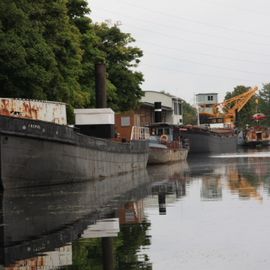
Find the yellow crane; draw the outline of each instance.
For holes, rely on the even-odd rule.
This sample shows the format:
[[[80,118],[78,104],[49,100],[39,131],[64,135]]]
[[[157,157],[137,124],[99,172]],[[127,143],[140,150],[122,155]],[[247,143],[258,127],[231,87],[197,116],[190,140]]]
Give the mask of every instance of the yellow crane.
[[[203,113],[205,112],[199,113],[208,116],[210,122],[215,122],[216,118],[220,120],[217,122],[222,122],[226,124],[234,124],[236,120],[236,116],[247,103],[256,93],[258,89],[258,87],[254,87],[252,88],[251,88],[247,91],[241,94],[226,100],[220,103],[214,104],[212,106],[212,113]]]

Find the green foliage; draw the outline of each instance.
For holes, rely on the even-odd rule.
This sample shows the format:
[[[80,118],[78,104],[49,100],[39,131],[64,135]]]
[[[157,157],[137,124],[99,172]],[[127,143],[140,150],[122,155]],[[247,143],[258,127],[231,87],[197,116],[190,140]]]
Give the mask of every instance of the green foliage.
[[[107,64],[108,79],[113,86],[115,87],[113,93],[109,92],[109,97],[108,102],[111,107],[117,111],[125,111],[137,108],[140,98],[144,95],[140,85],[143,81],[143,74],[134,70],[140,61],[139,59],[143,54],[139,48],[129,46],[129,44],[135,41],[129,33],[123,33],[116,24],[110,27],[107,23],[95,24],[95,32],[100,40],[98,47],[101,52],[100,59],[102,55]]]
[[[1,97],[16,97],[62,101],[69,105],[70,117],[74,107],[84,107],[95,106],[95,78],[94,71],[95,63],[102,61],[107,64],[108,103],[114,110],[128,110],[136,107],[143,93],[140,86],[143,80],[142,74],[134,70],[142,56],[142,51],[138,48],[128,45],[135,40],[130,36],[132,35],[121,32],[117,25],[110,26],[105,23],[98,25],[93,24],[89,16],[90,9],[86,0],[38,0],[34,1],[24,0],[17,1],[13,0],[1,0],[0,5],[0,79]]]
[[[53,52],[44,39],[38,23],[30,18],[36,13],[35,9],[38,5],[28,3],[28,1],[20,1],[4,0],[0,2],[0,80],[1,96],[8,97],[19,97],[41,99],[46,99],[47,95],[46,90],[50,88],[50,83],[54,76],[54,72],[57,66]]]
[[[148,222],[144,222],[139,224],[131,224],[121,225],[120,232],[117,238],[113,238],[113,255],[115,263],[114,269],[123,270],[129,269],[130,270],[136,270],[141,269],[150,270],[153,268],[149,263],[149,259],[146,254],[143,259],[138,254],[140,247],[150,245],[150,241],[146,233],[150,225]],[[94,270],[103,270],[102,242],[100,238],[94,239],[83,239],[73,242],[72,246],[73,260],[73,266],[75,269]]]
[[[186,125],[196,125],[197,123],[197,112],[195,108],[193,107],[188,103],[184,101],[183,104],[183,124]]]
[[[67,4],[68,12],[69,19],[72,20],[81,33],[84,34],[86,33],[90,30],[91,20],[87,15],[89,14],[90,10],[88,7],[88,5],[87,1],[83,0],[68,0]]]
[[[102,258],[102,253],[101,240],[100,238],[96,238],[94,239],[79,240],[74,242],[73,242],[72,246],[73,260],[73,265],[76,269],[91,270],[101,270],[103,269]]]
[[[238,114],[238,122],[237,124],[239,128],[243,128],[247,126],[245,125],[253,125],[254,123],[254,121],[252,119],[252,115],[256,113],[256,97],[252,97],[248,102],[242,109]],[[235,87],[233,91],[231,92],[227,92],[225,96],[225,100],[226,100],[241,94],[249,90],[251,88],[241,85],[236,87]]]
[[[263,113],[268,117],[264,120],[260,121],[261,124],[265,125],[270,126],[270,83],[266,83],[268,84],[264,84],[262,89],[260,90],[258,98],[258,111],[259,113]]]
[[[67,2],[60,0],[52,0],[48,1],[44,1],[43,9],[45,10],[43,16],[39,19],[43,22],[44,30],[43,34],[48,44],[52,49],[57,63],[57,70],[54,79],[51,83],[51,87],[55,90],[50,90],[51,97],[66,102],[72,105],[78,105],[82,103],[78,98],[79,95],[74,94],[81,91],[80,86],[78,82],[78,78],[81,72],[81,57],[82,53],[80,47],[80,34],[77,28],[70,23],[68,15]]]
[[[0,79],[1,95],[5,97],[15,97],[61,101],[65,102],[73,106],[82,104],[81,99],[80,86],[77,79],[81,71],[80,60],[81,62],[81,56],[79,31],[69,23],[69,19],[67,15],[66,1],[51,1],[39,0],[34,2],[25,0],[19,1],[9,1],[5,0],[0,2]]]
[[[149,258],[145,255],[143,260],[138,256],[138,252],[142,246],[146,246],[150,245],[150,240],[146,233],[151,223],[144,222],[139,224],[127,224],[121,226],[121,230],[119,234],[116,250],[116,259],[117,269],[122,270],[130,269],[131,270],[143,269],[150,270],[153,268],[149,263]]]
[[[81,73],[79,74],[78,81],[80,85],[81,89],[80,95],[82,103],[76,107],[93,107],[95,104],[95,64],[98,60],[101,53],[97,48],[99,40],[94,31],[93,26],[91,20],[87,15],[89,14],[90,10],[86,1],[82,0],[68,0],[68,13],[70,20],[77,29],[79,30],[81,39],[80,46],[82,52],[81,67]]]

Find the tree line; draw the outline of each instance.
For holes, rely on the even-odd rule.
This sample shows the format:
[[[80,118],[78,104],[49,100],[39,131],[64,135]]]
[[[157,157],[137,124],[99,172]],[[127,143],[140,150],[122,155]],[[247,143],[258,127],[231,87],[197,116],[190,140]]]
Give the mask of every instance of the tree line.
[[[120,30],[119,25],[108,22],[99,23],[93,23],[90,17],[91,11],[86,0],[0,0],[0,89],[2,97],[13,97],[59,101],[67,103],[68,120],[72,122],[73,108],[95,107],[95,79],[94,68],[96,63],[105,63],[107,67],[107,103],[114,111],[124,111],[134,109],[138,106],[143,93],[141,86],[144,79],[143,74],[136,69],[143,55],[143,50],[133,45],[135,39],[128,33],[124,33]],[[252,98],[239,113],[239,125],[243,127],[248,124],[253,125],[251,117],[256,112],[264,113],[268,118],[262,121],[270,126],[270,84],[265,84],[257,96]],[[197,124],[196,111],[189,103],[183,102],[184,124]],[[232,92],[227,92],[225,99],[238,95],[250,88],[246,86],[236,86]]]
[[[2,97],[15,97],[59,101],[67,103],[69,119],[72,114],[72,108],[93,107],[95,103],[95,79],[94,68],[96,63],[106,63],[107,69],[108,105],[117,111],[122,111],[135,108],[143,94],[141,87],[143,76],[141,72],[135,71],[143,54],[142,50],[131,44],[136,40],[128,33],[124,33],[120,30],[119,25],[106,22],[98,24],[92,22],[87,1],[83,0],[37,0],[33,1],[25,0],[1,0],[0,5],[0,88]]]

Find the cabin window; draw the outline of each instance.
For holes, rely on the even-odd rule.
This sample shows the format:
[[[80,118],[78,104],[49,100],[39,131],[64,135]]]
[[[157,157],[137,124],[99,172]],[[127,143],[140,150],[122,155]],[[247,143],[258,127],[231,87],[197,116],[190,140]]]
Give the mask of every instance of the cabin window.
[[[162,129],[158,129],[157,132],[158,137],[159,136],[163,135],[163,130]]]
[[[124,117],[121,117],[121,125],[122,127],[126,126],[130,126],[130,117],[128,116]]]
[[[170,129],[169,128],[164,128],[163,133],[164,134],[169,135],[170,133]]]
[[[213,96],[211,95],[212,96],[208,96],[208,101],[213,101]]]

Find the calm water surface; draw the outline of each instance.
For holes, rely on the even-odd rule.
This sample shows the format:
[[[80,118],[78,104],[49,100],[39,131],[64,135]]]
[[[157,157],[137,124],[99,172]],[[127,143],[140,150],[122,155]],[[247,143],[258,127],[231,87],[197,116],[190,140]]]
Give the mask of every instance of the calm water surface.
[[[174,270],[179,269],[216,269],[269,269],[270,261],[268,254],[270,247],[270,149],[249,149],[238,153],[226,155],[190,157],[187,162],[160,166],[153,166],[144,171],[86,184],[62,186],[46,188],[3,192],[2,197],[1,226],[1,250],[0,261],[4,269],[119,269],[127,270],[134,269]]]

